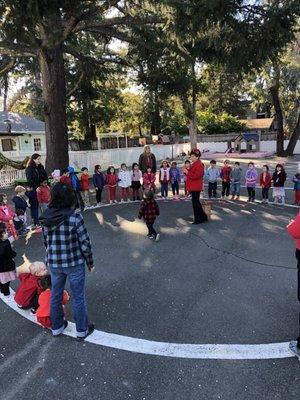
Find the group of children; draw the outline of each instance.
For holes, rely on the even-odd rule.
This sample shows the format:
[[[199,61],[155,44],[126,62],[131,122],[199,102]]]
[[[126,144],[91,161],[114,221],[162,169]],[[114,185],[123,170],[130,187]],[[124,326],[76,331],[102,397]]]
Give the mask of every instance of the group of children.
[[[261,188],[262,203],[269,203],[269,192],[271,187],[273,186],[273,193],[274,203],[285,204],[285,183],[287,179],[287,175],[282,164],[277,164],[273,173],[273,174],[270,173],[268,165],[263,165],[261,173],[259,175],[253,162],[249,162],[246,172],[244,177],[248,195],[248,202],[252,202],[255,201],[257,183]],[[206,171],[205,175],[208,182],[208,194],[209,198],[217,198],[217,190],[218,180],[221,180],[222,184],[222,188],[221,197],[224,198],[231,196],[232,200],[238,200],[240,196],[240,190],[243,178],[242,173],[242,169],[239,162],[235,162],[233,167],[230,166],[229,160],[225,160],[223,166],[219,169],[217,168],[215,159],[210,161],[210,166]],[[298,165],[298,169],[293,178],[295,194],[295,204],[300,206],[300,165]]]

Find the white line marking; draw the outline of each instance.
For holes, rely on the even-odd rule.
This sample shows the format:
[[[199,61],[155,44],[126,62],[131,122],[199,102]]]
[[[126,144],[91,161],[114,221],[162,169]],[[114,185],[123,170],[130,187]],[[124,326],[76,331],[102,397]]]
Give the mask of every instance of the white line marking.
[[[87,342],[111,348],[149,355],[179,358],[194,359],[212,359],[235,360],[246,360],[269,359],[287,358],[294,357],[293,353],[289,350],[289,342],[250,345],[248,344],[182,344],[152,341],[109,333],[103,331],[95,330],[93,334],[86,339]],[[39,325],[36,320],[35,316],[30,314],[29,310],[25,310],[19,309],[14,301],[13,296],[14,292],[13,291],[10,297],[2,297],[3,302],[19,314],[28,320]],[[71,337],[76,337],[75,323],[69,322],[68,328],[64,331],[64,335]]]

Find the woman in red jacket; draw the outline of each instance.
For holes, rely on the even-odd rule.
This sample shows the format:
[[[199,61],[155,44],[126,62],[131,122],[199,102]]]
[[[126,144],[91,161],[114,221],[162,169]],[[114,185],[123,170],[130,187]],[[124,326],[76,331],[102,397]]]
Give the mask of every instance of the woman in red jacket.
[[[298,281],[297,288],[298,300],[300,303],[300,212],[299,212],[294,221],[293,219],[287,227],[287,229],[289,234],[295,241],[296,249],[296,253],[298,276]],[[297,340],[298,341],[292,341],[290,344],[290,348],[293,353],[300,359],[300,312],[299,314],[299,336]]]
[[[193,149],[191,152],[191,160],[192,164],[187,174],[186,189],[191,194],[192,198],[192,202],[194,213],[194,220],[193,224],[199,224],[207,221],[207,216],[203,210],[200,201],[200,193],[202,189],[203,185],[204,167],[203,163],[200,161],[201,152],[197,149]]]

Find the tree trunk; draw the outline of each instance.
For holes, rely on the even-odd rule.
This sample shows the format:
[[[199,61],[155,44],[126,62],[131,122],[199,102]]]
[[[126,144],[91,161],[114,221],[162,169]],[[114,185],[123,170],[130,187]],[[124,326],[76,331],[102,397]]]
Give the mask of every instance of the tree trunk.
[[[294,152],[295,147],[300,136],[300,113],[299,111],[297,123],[291,136],[286,150],[285,153],[286,156],[292,156]]]
[[[191,122],[189,128],[190,139],[191,145],[191,150],[195,148],[197,148],[197,124],[196,105],[196,91],[194,86],[193,84],[192,93],[192,105],[191,109],[192,113],[191,118]]]
[[[46,169],[49,173],[55,169],[63,169],[67,167],[69,163],[68,148],[68,138],[66,116],[66,96],[65,73],[62,47],[59,46],[53,49],[41,49],[39,56],[39,60],[42,82],[45,119],[46,143]]]
[[[284,154],[284,131],[283,118],[283,114],[280,102],[279,95],[279,86],[275,85],[270,88],[270,92],[272,97],[273,103],[275,109],[277,128],[277,137],[276,152],[278,156],[283,156]]]
[[[4,77],[4,85],[3,102],[3,111],[6,112],[8,111],[7,105],[8,89],[8,74],[6,73]]]

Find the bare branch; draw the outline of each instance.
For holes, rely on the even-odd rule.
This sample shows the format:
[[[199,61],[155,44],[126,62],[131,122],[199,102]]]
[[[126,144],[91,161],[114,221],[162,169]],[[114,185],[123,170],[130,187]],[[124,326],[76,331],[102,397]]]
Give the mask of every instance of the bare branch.
[[[79,78],[76,83],[70,91],[69,89],[69,91],[66,95],[67,98],[71,97],[74,92],[75,94],[75,92],[78,88],[84,76],[84,72],[82,72]]]
[[[1,71],[0,69],[0,75],[2,75],[6,72],[10,70],[15,64],[15,59],[11,59]]]

